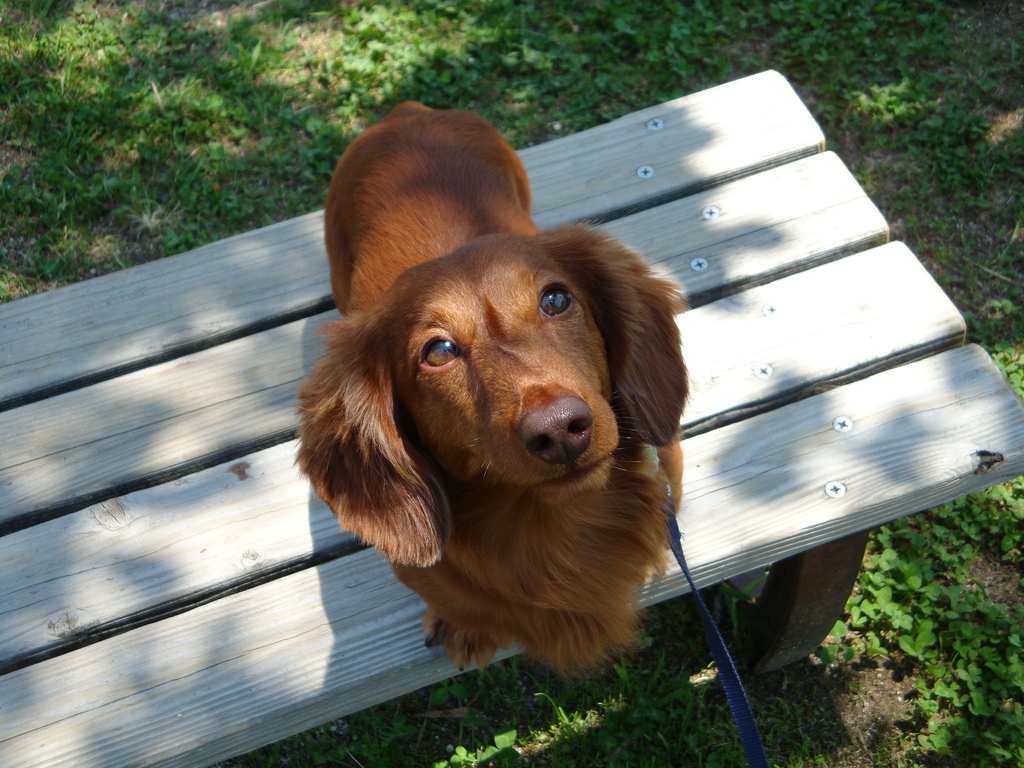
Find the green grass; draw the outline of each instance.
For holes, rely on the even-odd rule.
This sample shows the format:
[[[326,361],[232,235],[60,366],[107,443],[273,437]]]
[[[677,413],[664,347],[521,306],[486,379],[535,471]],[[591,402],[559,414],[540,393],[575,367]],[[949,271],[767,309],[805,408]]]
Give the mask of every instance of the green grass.
[[[788,76],[824,127],[831,143],[882,209],[894,230],[922,259],[968,317],[970,337],[991,352],[1020,393],[1024,391],[1024,11],[1019,3],[973,1],[785,0],[770,3],[511,0],[420,0],[378,3],[286,0],[264,4],[187,0],[159,2],[11,0],[0,10],[0,301],[180,251],[321,207],[332,166],[348,141],[401,98],[481,111],[519,148],[590,126],[654,103],[772,67]],[[978,766],[1024,765],[1024,553],[1024,485],[1019,480],[883,528],[873,536],[869,559],[848,611],[816,658],[749,682],[771,759],[783,766]],[[687,600],[652,609],[644,646],[597,679],[568,683],[543,678],[515,659],[368,710],[238,759],[237,765],[467,765],[479,760],[561,766],[736,766],[740,753],[719,686],[700,675],[709,661]],[[723,609],[729,636],[741,653],[751,645]]]

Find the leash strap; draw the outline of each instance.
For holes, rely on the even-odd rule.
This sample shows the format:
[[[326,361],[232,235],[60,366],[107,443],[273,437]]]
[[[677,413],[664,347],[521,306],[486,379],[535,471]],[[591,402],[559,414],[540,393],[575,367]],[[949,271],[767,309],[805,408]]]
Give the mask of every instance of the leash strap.
[[[697,604],[698,612],[730,706],[748,764],[752,768],[769,768],[766,755],[745,690],[729,650],[702,597],[693,580],[684,558],[681,542],[681,535],[675,513],[675,505],[670,487],[665,507],[668,523],[672,551],[682,570]]]

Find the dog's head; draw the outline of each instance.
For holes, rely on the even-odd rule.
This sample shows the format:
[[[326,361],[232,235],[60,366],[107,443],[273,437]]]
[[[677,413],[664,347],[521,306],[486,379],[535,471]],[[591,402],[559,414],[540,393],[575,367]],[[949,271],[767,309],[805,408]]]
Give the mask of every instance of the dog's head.
[[[329,326],[327,352],[299,394],[302,423],[298,463],[343,524],[397,563],[425,567],[439,560],[452,522],[443,477],[488,488],[537,488],[548,500],[599,489],[608,481],[613,453],[624,430],[658,446],[676,440],[687,384],[675,316],[684,305],[675,285],[657,277],[636,253],[599,231],[578,224],[531,236],[494,234],[474,241],[446,256],[408,269],[373,307]]]

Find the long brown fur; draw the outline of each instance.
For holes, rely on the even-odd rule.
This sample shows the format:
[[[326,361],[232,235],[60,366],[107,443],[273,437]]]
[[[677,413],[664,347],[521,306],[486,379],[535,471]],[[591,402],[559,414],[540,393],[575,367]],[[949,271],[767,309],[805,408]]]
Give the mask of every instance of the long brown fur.
[[[679,499],[682,466],[677,432],[687,387],[675,316],[685,306],[676,286],[656,276],[636,253],[598,230],[577,224],[539,233],[531,218],[527,175],[514,151],[486,121],[471,112],[437,111],[406,101],[352,143],[335,168],[324,216],[334,301],[347,316],[327,327],[327,351],[299,393],[302,421],[298,464],[343,525],[389,557],[398,578],[427,601],[424,627],[428,643],[443,642],[455,665],[486,665],[497,649],[514,644],[563,675],[593,669],[614,649],[630,645],[636,629],[638,588],[664,565],[667,536],[663,508],[666,476]],[[533,424],[565,406],[592,414],[591,426],[573,426],[572,439],[587,437],[570,455],[552,460],[526,438]],[[569,308],[553,316],[538,307],[551,289],[570,295]],[[438,338],[452,342],[459,353],[440,366],[426,353]]]

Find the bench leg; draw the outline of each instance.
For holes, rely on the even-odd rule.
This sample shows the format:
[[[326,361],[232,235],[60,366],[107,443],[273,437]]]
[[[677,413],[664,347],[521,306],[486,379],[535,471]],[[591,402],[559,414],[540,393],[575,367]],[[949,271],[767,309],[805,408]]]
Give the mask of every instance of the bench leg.
[[[761,656],[753,668],[754,673],[773,671],[803,658],[813,652],[828,634],[843,611],[858,575],[870,531],[865,531],[820,546],[772,565],[761,593],[749,607],[753,626],[762,644]]]

